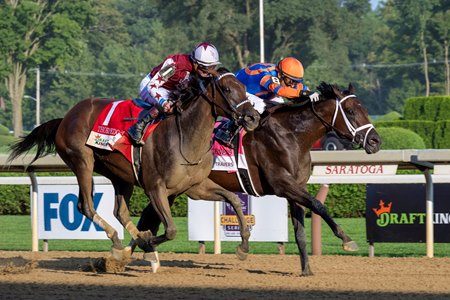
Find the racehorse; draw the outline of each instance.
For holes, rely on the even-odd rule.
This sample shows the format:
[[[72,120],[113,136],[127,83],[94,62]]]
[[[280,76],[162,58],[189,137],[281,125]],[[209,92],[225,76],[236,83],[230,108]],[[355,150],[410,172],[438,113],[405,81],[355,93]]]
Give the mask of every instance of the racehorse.
[[[93,201],[93,172],[97,172],[111,180],[115,191],[115,203],[114,214],[133,239],[144,245],[156,245],[175,238],[176,230],[171,214],[168,198],[184,193],[195,199],[210,199],[220,201],[229,201],[239,213],[241,225],[245,222],[239,199],[235,194],[224,190],[207,177],[212,167],[211,140],[216,116],[224,116],[234,119],[248,130],[254,130],[258,125],[260,117],[246,97],[245,87],[229,72],[224,68],[211,72],[211,77],[204,79],[191,76],[190,87],[181,95],[175,106],[174,115],[168,117],[157,126],[141,150],[141,172],[139,179],[135,178],[132,165],[121,153],[90,147],[85,144],[95,121],[104,108],[114,100],[97,98],[84,100],[75,105],[62,119],[54,119],[39,126],[30,133],[11,146],[12,152],[9,157],[9,161],[37,147],[36,155],[31,163],[41,157],[56,151],[75,174],[79,185],[79,193],[78,210],[89,219],[104,229],[113,244],[111,250],[114,258],[119,261],[127,254],[131,253],[130,247],[123,247],[116,230],[95,212]],[[140,232],[131,221],[127,205],[135,185],[141,185],[165,227],[165,234],[152,237],[150,232]],[[247,226],[242,226],[241,234],[243,238],[239,251],[248,252],[248,239],[250,235]]]
[[[306,184],[309,179],[311,170],[311,161],[310,150],[314,142],[321,137],[328,131],[334,130],[339,136],[363,147],[368,154],[375,153],[380,149],[381,139],[368,118],[368,113],[354,93],[354,87],[350,84],[347,91],[341,91],[335,86],[322,82],[318,89],[321,94],[321,100],[316,103],[308,101],[298,102],[293,105],[281,105],[269,108],[257,129],[244,135],[243,144],[250,173],[254,188],[258,195],[275,195],[287,199],[290,207],[290,215],[294,228],[296,241],[300,256],[301,268],[301,275],[306,276],[313,275],[308,259],[304,223],[304,207],[321,216],[329,226],[335,235],[343,241],[343,249],[347,251],[357,251],[357,245],[335,222],[323,204],[307,192]],[[244,192],[235,174],[221,171],[212,171],[209,178],[228,190],[236,192]],[[160,221],[149,205],[144,211],[138,224],[140,230],[149,229],[156,234]]]

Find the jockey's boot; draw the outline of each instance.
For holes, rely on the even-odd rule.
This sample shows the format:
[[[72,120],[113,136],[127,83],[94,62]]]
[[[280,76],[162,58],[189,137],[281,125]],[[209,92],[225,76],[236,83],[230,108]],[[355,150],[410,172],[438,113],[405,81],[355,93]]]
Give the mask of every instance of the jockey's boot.
[[[218,129],[215,135],[215,139],[217,140],[228,147],[233,148],[234,148],[233,141],[233,139],[239,130],[239,128],[236,129],[236,127],[233,121],[228,121],[228,122]]]
[[[145,144],[145,142],[143,139],[144,133],[147,126],[149,124],[157,117],[152,116],[156,113],[151,111],[151,108],[150,110],[146,112],[144,116],[141,118],[132,126],[127,130],[129,136],[133,141],[136,145],[141,146]]]

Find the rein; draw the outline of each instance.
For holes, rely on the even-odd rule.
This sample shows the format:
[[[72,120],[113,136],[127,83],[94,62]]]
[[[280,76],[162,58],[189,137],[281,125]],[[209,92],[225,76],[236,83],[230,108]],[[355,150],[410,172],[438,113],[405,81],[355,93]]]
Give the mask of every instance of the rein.
[[[352,142],[355,142],[355,139],[358,132],[367,129],[365,133],[363,142],[362,147],[365,147],[366,145],[368,135],[371,130],[375,127],[370,123],[360,126],[356,128],[352,125],[344,111],[342,104],[344,101],[350,98],[357,97],[353,95],[348,95],[339,100],[337,97],[335,101],[336,105],[335,111],[333,115],[332,122],[330,123],[320,116],[315,109],[313,102],[311,102],[312,106],[313,113],[317,116],[328,130],[333,130],[337,132],[343,136],[349,136],[345,133],[344,133],[335,127],[335,123],[339,112],[342,116],[349,132],[352,138]]]
[[[206,100],[206,101],[212,105],[214,113],[214,118],[217,118],[217,113],[216,106],[223,110],[226,114],[231,115],[233,120],[237,121],[243,117],[237,110],[240,106],[251,101],[248,99],[234,106],[231,103],[228,99],[224,94],[218,83],[223,77],[228,76],[236,76],[230,72],[226,72],[214,79],[212,89],[213,98],[211,98],[207,95],[207,91],[201,79],[199,82],[201,93],[199,96]],[[181,165],[199,165],[202,161],[202,157],[211,150],[213,144],[211,143],[208,149],[201,157],[197,162],[192,162],[184,155],[182,147],[183,143],[183,138],[180,121],[176,114],[176,119],[177,127],[179,134],[179,141],[180,153],[186,163]],[[219,93],[228,105],[229,109],[225,108],[219,104],[215,102],[216,91],[217,89]]]

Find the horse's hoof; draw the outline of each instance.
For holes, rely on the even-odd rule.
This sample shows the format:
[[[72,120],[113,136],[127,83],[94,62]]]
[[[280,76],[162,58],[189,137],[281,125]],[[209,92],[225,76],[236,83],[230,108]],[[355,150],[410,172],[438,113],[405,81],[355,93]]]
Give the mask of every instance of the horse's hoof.
[[[113,247],[111,247],[111,255],[115,260],[120,261],[123,259],[124,255],[124,248],[120,249]]]
[[[300,276],[305,277],[309,276],[313,276],[314,275],[310,268],[308,267],[307,269],[303,270]]]
[[[241,260],[246,260],[248,256],[248,252],[244,252],[239,245],[236,249],[236,254],[240,261]]]
[[[344,243],[343,242],[342,248],[343,246],[343,250],[350,252],[354,252],[359,250],[357,243],[353,241],[348,242]]]
[[[153,252],[145,252],[143,256],[143,259],[146,261],[150,262],[153,274],[154,273],[156,273],[160,266],[160,262],[157,250]]]

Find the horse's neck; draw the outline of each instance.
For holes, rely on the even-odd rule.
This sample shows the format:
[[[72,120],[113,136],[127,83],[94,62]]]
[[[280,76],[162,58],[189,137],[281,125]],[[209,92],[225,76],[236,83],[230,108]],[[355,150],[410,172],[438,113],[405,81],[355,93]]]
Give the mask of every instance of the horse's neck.
[[[314,113],[310,105],[308,105],[303,107],[293,108],[291,110],[277,113],[272,116],[273,120],[266,130],[273,133],[274,135],[278,135],[282,134],[289,135],[289,139],[293,140],[303,148],[309,149],[317,140],[325,134],[326,128],[320,120]],[[329,109],[324,104],[326,103],[315,104],[315,108],[318,114],[323,117],[326,121],[331,123],[332,117],[328,114]]]
[[[180,115],[180,122],[183,139],[183,145],[185,146],[189,145],[189,149],[192,149],[193,153],[196,151],[201,151],[210,146],[211,137],[214,127],[214,119],[212,115],[212,109],[210,104],[201,96],[193,101]]]

